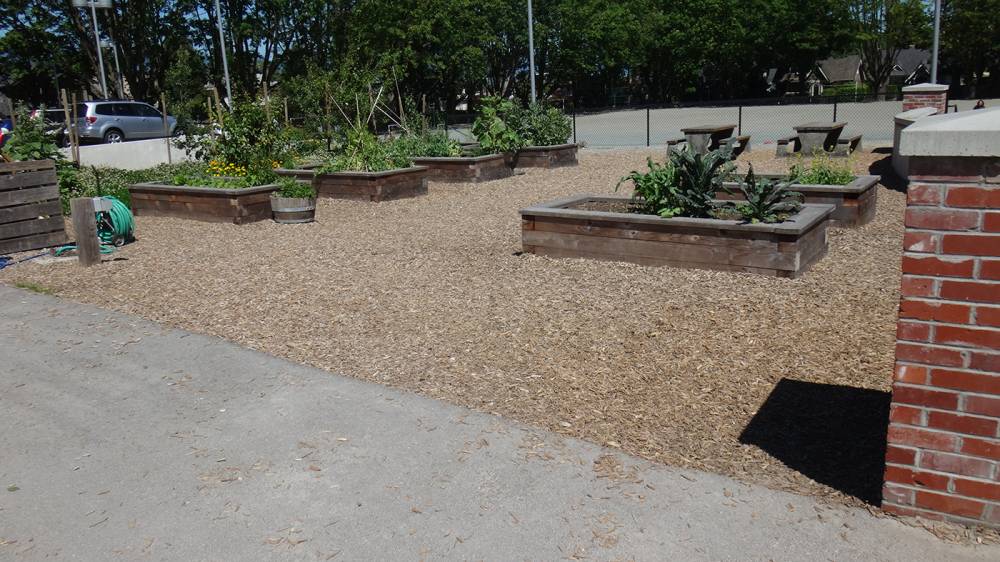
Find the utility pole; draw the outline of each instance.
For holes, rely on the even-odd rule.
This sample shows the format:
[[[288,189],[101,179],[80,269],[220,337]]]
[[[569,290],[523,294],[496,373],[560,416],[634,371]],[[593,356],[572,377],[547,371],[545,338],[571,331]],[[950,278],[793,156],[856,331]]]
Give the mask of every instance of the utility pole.
[[[527,0],[528,22],[529,59],[530,85],[530,99],[531,103],[536,103],[536,98],[535,67],[534,54],[533,27],[533,17],[532,0]]]
[[[935,0],[934,24],[932,53],[931,70],[931,83],[936,84],[938,77],[939,42],[941,15],[941,0]]]
[[[100,79],[104,98],[108,98],[108,93],[104,68],[103,61],[102,47],[99,35],[96,13],[96,8],[109,9],[112,7],[111,0],[72,0],[72,6],[80,8],[85,8],[89,7],[91,11],[95,44],[100,72]]]
[[[217,24],[220,43],[220,49],[223,65],[225,83],[228,101],[228,103],[232,104],[232,93],[225,46],[224,32],[221,9],[219,0],[215,0],[215,8],[217,20]]]
[[[113,50],[116,73],[118,79],[117,89],[119,98],[125,98],[123,77],[121,73],[117,53],[117,43],[106,41],[102,42],[102,46],[105,46]]]

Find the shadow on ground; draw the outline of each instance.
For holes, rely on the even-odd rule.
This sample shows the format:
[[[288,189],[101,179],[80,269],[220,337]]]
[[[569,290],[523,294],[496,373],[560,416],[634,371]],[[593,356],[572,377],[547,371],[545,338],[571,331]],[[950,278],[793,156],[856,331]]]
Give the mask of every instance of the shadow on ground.
[[[892,147],[879,147],[871,151],[876,154],[885,154],[885,157],[873,162],[869,167],[868,173],[872,175],[881,176],[881,184],[886,188],[903,193],[907,193],[907,180],[899,176],[893,168],[891,155],[892,151]]]
[[[785,379],[781,379],[739,438],[740,443],[757,446],[789,467],[816,481],[874,505],[880,502],[890,398],[889,392]]]

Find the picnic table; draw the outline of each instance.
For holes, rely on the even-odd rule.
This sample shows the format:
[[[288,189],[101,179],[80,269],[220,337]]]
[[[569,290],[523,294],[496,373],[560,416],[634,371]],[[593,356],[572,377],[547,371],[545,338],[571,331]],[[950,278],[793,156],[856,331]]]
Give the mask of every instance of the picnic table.
[[[709,151],[717,149],[723,141],[732,137],[733,133],[737,126],[736,124],[725,124],[721,125],[701,125],[680,129],[685,136],[686,140],[696,152],[704,154]]]
[[[826,152],[835,152],[840,136],[847,122],[813,122],[800,125],[794,127],[800,143],[800,152],[807,155],[811,155],[817,151]]]

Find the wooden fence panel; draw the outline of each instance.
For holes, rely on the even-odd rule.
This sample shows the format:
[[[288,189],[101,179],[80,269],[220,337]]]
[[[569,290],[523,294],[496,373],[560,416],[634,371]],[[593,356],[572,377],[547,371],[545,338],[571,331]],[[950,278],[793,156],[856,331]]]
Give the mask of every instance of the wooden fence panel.
[[[0,255],[10,253],[31,250],[64,244],[67,240],[60,202],[55,164],[50,160],[0,163]]]

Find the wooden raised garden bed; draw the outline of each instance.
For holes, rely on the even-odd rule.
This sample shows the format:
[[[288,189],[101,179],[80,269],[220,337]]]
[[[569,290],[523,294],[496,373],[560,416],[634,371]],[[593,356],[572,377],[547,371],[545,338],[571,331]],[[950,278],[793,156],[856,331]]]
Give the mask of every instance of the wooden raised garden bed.
[[[423,166],[413,166],[405,169],[398,169],[381,172],[354,172],[316,173],[313,179],[313,186],[317,192],[318,197],[372,201],[376,202],[418,196],[427,193],[427,168]]]
[[[631,200],[628,196],[578,195],[521,210],[523,251],[542,255],[633,262],[641,265],[685,267],[756,273],[782,277],[798,277],[827,253],[827,218],[834,211],[831,205],[804,205],[801,211],[787,221],[775,224],[749,224],[732,220],[689,218],[662,218],[657,216],[624,212]]]
[[[215,222],[231,222],[235,224],[243,224],[271,218],[270,194],[279,188],[276,184],[236,189],[224,189],[208,187],[177,186],[155,183],[143,183],[129,186],[131,196],[133,213],[137,216],[165,216]]]
[[[574,166],[578,164],[577,155],[579,144],[568,144],[545,146],[534,146],[522,148],[518,151],[514,160],[514,167],[521,168],[535,167],[544,168],[551,168],[565,166]]]
[[[830,217],[831,226],[851,227],[865,225],[875,217],[878,186],[880,176],[858,176],[848,185],[820,185],[796,184],[790,189],[804,194],[806,204],[828,204],[836,207]],[[743,199],[742,195],[738,191],[738,183],[726,183],[727,186],[735,192],[731,195],[722,190],[716,194],[717,198],[727,200]],[[782,179],[786,176],[767,174],[759,174],[757,178]]]
[[[279,168],[274,170],[276,174],[283,177],[291,177],[303,182],[312,182],[313,178],[315,175],[315,170],[321,166],[321,164],[311,164],[309,165],[303,165],[297,168]]]
[[[435,181],[450,182],[471,182],[475,183],[510,177],[513,172],[502,153],[493,155],[462,157],[421,157],[412,159],[415,165],[426,167],[428,178]]]

